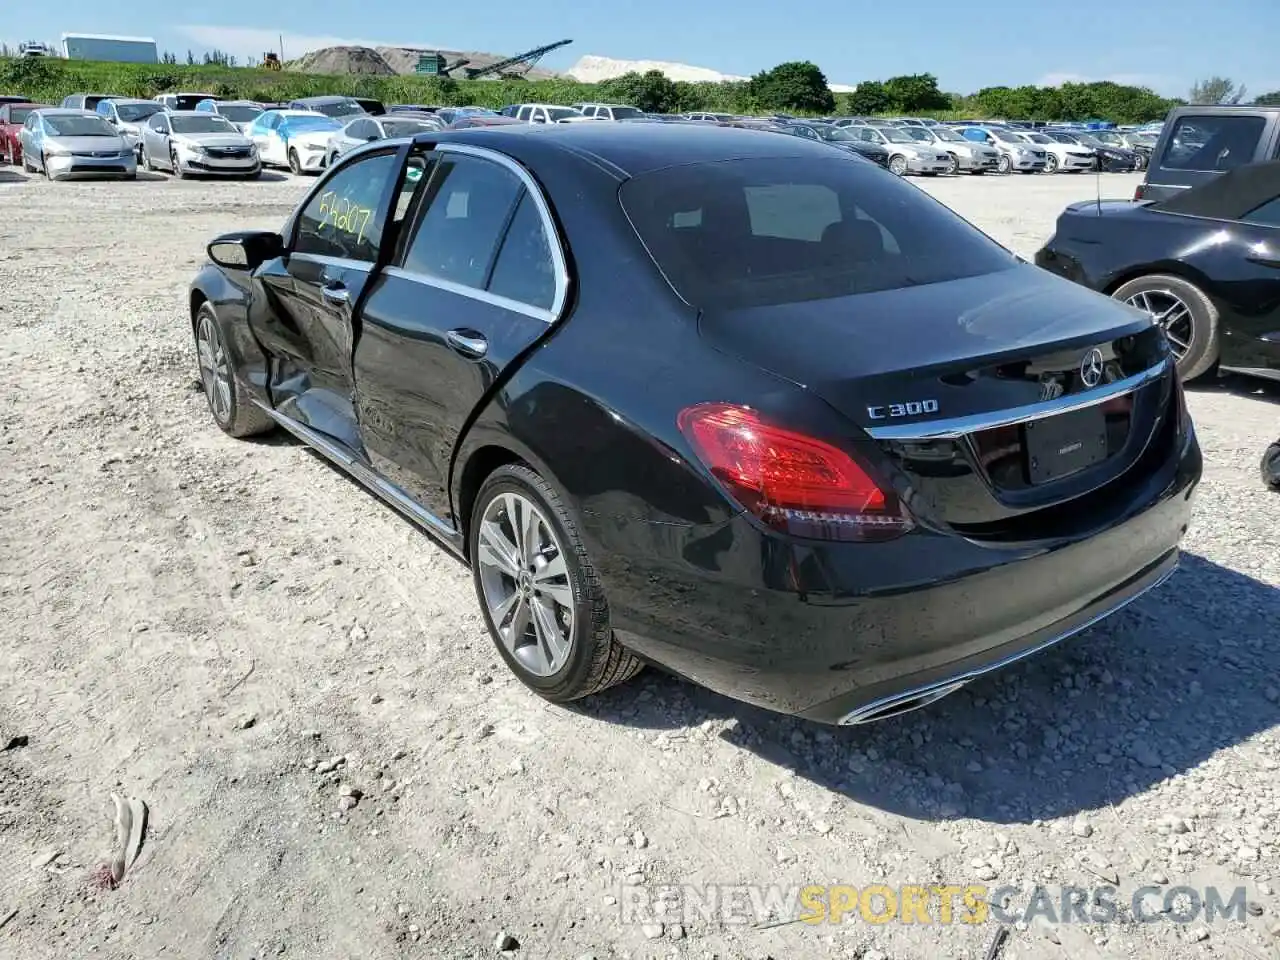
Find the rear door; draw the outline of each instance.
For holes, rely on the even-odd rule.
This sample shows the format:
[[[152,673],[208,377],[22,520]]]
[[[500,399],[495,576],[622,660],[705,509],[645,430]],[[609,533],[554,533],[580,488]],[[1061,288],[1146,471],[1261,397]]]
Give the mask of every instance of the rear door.
[[[264,265],[256,275],[271,309],[255,311],[250,323],[273,359],[269,386],[276,409],[360,452],[360,443],[355,418],[351,361],[358,334],[356,311],[376,265],[400,169],[400,150],[389,148],[338,166],[314,190],[295,221],[285,256]]]
[[[1159,200],[1206,182],[1224,172],[1245,164],[1268,158],[1274,154],[1277,129],[1277,114],[1273,111],[1220,110],[1199,112],[1189,111],[1178,114],[1167,124],[1153,152],[1142,192],[1142,199]]]
[[[392,264],[378,275],[361,312],[361,332],[354,363],[359,420],[365,448],[373,467],[440,519],[453,519],[448,491],[454,449],[474,411],[487,400],[507,371],[560,317],[568,297],[566,259],[541,190],[522,167],[499,153],[445,143],[433,154],[406,222],[405,238]]]

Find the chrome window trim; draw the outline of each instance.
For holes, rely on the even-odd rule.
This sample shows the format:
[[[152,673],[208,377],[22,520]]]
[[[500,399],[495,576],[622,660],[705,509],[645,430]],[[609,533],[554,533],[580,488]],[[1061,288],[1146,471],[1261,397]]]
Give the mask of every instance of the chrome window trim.
[[[1133,392],[1164,375],[1170,367],[1170,360],[1166,357],[1144,371],[1081,394],[1074,394],[1047,401],[994,412],[906,424],[891,424],[865,428],[867,433],[875,440],[914,441],[956,439],[974,432],[1024,423],[1089,407]]]
[[[384,269],[384,274],[418,282],[497,307],[515,312],[551,324],[561,315],[567,302],[570,282],[566,257],[547,202],[539,186],[528,171],[516,161],[502,153],[486,148],[471,145],[440,142],[431,148],[435,154],[458,154],[492,162],[512,173],[522,184],[535,204],[552,258],[556,286],[552,304],[549,309],[514,300],[473,287],[392,265]]]

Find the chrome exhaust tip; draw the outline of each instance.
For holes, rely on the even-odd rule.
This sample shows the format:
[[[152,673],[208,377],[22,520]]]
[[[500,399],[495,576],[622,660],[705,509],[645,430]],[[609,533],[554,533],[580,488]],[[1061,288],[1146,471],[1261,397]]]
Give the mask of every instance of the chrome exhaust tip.
[[[873,702],[847,714],[838,721],[839,726],[858,725],[876,722],[910,712],[930,705],[955,692],[967,684],[967,680],[959,680],[933,686]]]

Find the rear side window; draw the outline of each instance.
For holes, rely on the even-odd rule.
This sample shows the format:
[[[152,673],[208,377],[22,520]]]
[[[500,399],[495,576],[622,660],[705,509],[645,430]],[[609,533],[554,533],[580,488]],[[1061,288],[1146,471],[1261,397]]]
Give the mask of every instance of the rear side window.
[[[1242,218],[1245,222],[1276,227],[1280,227],[1280,197],[1272,199],[1251,211]]]
[[[682,298],[697,308],[744,308],[806,301],[941,282],[1007,270],[1019,263],[1013,255],[914,186],[853,157],[805,158],[734,160],[676,166],[642,175],[624,183],[619,195],[625,211],[659,269]]]
[[[546,310],[553,308],[556,280],[552,254],[542,220],[535,202],[526,190],[522,196],[495,263],[488,289],[490,293]]]
[[[1231,115],[1211,116],[1188,115],[1178,118],[1169,134],[1160,166],[1167,169],[1209,172],[1229,170],[1254,161],[1266,124],[1264,117]]]
[[[423,202],[425,207],[405,255],[404,269],[438,279],[477,289],[484,289],[498,244],[524,187],[515,175],[497,164],[475,157],[445,155],[436,162]]]

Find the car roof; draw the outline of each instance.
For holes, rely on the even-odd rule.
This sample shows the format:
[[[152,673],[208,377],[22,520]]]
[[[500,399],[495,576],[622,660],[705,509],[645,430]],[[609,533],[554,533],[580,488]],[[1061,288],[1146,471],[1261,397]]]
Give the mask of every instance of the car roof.
[[[264,113],[275,113],[287,118],[290,117],[321,117],[332,120],[330,117],[317,111],[285,108],[265,110]],[[351,119],[365,119],[365,117],[354,117]]]
[[[255,101],[245,99],[235,100],[215,100],[207,97],[216,105],[245,106],[261,106],[261,104]]]
[[[340,95],[324,95],[299,98],[295,98],[292,102],[299,103],[329,103],[334,102],[357,101],[356,97]]]
[[[519,123],[418,135],[421,142],[456,142],[490,147],[519,157],[537,151],[561,151],[587,158],[619,175],[634,176],[677,165],[737,159],[758,159],[808,157],[838,158],[845,155],[826,144],[795,136],[781,136],[771,132],[728,127],[669,124],[637,125],[609,124],[575,124],[535,125]]]
[[[210,115],[206,112],[191,110],[167,110],[166,114],[171,117],[193,117],[204,118]]]
[[[47,107],[39,110],[40,114],[51,115],[76,115],[100,117],[95,111],[76,108]]]

